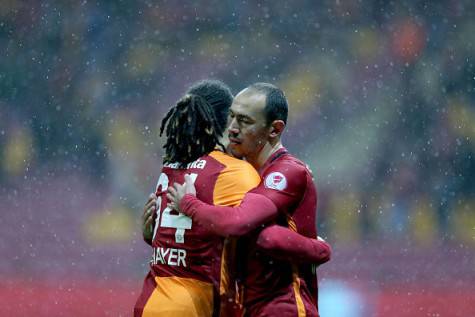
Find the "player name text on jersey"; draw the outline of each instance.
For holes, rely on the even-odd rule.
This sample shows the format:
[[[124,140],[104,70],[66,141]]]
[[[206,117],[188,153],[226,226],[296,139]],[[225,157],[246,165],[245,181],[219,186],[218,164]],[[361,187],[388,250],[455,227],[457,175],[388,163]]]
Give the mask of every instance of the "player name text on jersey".
[[[186,262],[186,250],[182,249],[168,248],[157,247],[159,248],[153,248],[152,265],[162,264],[172,266],[180,266],[187,267]]]
[[[197,160],[187,164],[186,169],[192,169],[190,168],[200,169],[204,169],[206,165],[206,160],[200,159]],[[179,168],[179,163],[168,163],[164,164],[164,167],[175,169]]]

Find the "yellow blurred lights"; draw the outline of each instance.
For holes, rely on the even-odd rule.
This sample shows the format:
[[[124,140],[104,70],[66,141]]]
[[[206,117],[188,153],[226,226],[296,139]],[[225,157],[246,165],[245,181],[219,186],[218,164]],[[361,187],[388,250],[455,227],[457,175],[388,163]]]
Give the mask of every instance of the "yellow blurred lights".
[[[9,137],[7,131],[7,142],[4,149],[4,158],[2,162],[3,168],[6,173],[13,176],[18,175],[23,172],[29,163],[31,156],[31,150],[33,145],[32,141],[31,132],[25,129],[14,129]]]

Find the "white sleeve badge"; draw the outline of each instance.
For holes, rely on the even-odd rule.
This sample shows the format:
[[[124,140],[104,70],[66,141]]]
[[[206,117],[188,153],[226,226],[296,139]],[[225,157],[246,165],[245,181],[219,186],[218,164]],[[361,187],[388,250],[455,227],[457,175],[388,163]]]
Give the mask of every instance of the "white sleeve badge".
[[[264,180],[265,187],[277,190],[284,190],[287,186],[287,182],[286,178],[282,173],[278,172],[272,172],[266,176],[265,181]]]

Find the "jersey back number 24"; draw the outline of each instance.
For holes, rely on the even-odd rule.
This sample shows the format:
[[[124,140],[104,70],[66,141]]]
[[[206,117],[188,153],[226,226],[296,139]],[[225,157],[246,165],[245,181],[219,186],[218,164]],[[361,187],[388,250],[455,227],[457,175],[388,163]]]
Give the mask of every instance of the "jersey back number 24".
[[[168,207],[166,202],[162,205],[163,202],[161,193],[165,192],[170,184],[168,175],[166,173],[162,172],[158,180],[156,191],[158,195],[157,200],[157,215],[153,232],[153,241],[157,233],[158,227],[169,228],[176,228],[175,237],[175,243],[184,243],[184,238],[185,230],[192,228],[192,219],[184,214],[180,213],[176,215],[171,214],[172,209]],[[190,175],[193,182],[195,182],[198,174],[192,172]],[[161,207],[165,207],[163,211]]]

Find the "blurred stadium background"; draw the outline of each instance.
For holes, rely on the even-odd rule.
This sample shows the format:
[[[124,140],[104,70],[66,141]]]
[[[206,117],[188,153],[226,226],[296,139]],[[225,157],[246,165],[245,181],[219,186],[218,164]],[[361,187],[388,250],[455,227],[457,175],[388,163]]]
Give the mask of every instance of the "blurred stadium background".
[[[204,78],[220,78],[230,85],[235,93],[254,81],[267,81],[279,85],[286,92],[292,108],[284,144],[312,167],[319,192],[319,231],[333,246],[333,261],[319,268],[321,316],[475,316],[475,65],[475,2],[470,0],[424,1],[341,0],[284,2],[274,1],[37,1],[0,0],[0,316],[129,316],[141,286],[151,252],[141,238],[139,221],[144,201],[156,184],[162,152],[158,129],[162,116],[191,82]]]

